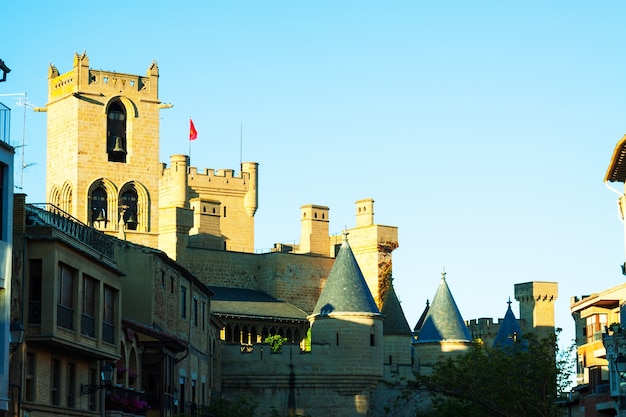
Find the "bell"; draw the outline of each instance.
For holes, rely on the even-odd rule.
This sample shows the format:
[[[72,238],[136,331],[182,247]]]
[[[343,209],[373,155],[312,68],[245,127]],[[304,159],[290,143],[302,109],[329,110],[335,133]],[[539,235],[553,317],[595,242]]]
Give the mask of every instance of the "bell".
[[[128,218],[125,223],[130,224],[136,224],[137,222],[136,216],[134,212],[130,212]]]
[[[93,220],[99,222],[103,221],[106,221],[106,218],[104,214],[104,209],[101,209],[99,212],[98,216]]]
[[[122,138],[118,136],[116,137],[115,138],[115,145],[113,149],[112,148],[112,152],[124,153],[126,152],[124,148],[122,146]]]

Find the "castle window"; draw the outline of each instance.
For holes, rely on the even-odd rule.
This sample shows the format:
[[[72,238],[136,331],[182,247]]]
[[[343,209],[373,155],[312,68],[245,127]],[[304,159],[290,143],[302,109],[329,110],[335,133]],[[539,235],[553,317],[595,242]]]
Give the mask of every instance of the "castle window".
[[[374,347],[375,345],[375,334],[370,334],[370,346]]]
[[[224,206],[223,211],[223,217],[226,217],[226,212],[227,214],[226,207],[227,206]]]
[[[98,227],[103,221],[105,226],[108,218],[107,207],[107,194],[103,186],[99,186],[92,192],[91,197],[91,216],[92,224],[98,223]]]
[[[117,101],[111,104],[108,110],[107,117],[107,147],[108,161],[126,163],[127,148],[126,127],[126,114],[125,109],[121,102]]]
[[[137,202],[138,198],[136,190],[133,188],[129,188],[123,193],[121,197],[122,209],[122,214],[125,225],[128,230],[136,230],[138,221],[137,218]]]

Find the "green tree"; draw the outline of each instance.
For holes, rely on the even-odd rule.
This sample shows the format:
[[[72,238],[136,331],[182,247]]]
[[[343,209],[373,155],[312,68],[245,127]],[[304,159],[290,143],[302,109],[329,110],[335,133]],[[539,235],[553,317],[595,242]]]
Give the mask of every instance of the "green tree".
[[[434,366],[431,376],[418,376],[418,383],[433,394],[432,411],[421,415],[442,417],[456,415],[472,416],[527,417],[556,417],[559,413],[556,403],[559,394],[568,384],[571,373],[571,347],[563,352],[558,352],[558,330],[555,336],[540,340],[530,333],[509,347],[491,348],[486,346],[480,340],[474,341],[471,347],[466,353],[439,361]]]

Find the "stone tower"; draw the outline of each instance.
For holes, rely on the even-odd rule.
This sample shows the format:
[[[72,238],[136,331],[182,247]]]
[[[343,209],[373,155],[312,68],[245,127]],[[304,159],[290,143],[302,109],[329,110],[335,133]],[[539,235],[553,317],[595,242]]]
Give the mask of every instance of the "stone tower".
[[[555,330],[555,325],[554,304],[558,296],[558,283],[554,282],[548,282],[534,281],[525,283],[515,284],[514,290],[515,298],[520,304],[520,319],[525,322],[527,331],[534,331],[539,338],[544,338],[553,335]]]
[[[90,69],[87,54],[75,54],[72,71],[61,75],[55,66],[50,66],[48,76],[49,81],[47,143],[47,201],[83,222],[106,233],[137,243],[163,250],[174,259],[184,263],[188,247],[246,252],[254,252],[254,218],[258,205],[258,163],[242,162],[239,175],[230,169],[200,171],[190,165],[187,155],[172,155],[169,167],[159,162],[159,110],[172,106],[161,104],[158,95],[159,69],[153,62],[144,76]]]
[[[155,62],[150,65],[145,76],[134,75],[90,69],[87,54],[75,54],[72,71],[61,75],[55,66],[50,66],[48,74],[49,87],[47,109],[47,200],[51,203],[85,223],[111,234],[126,233],[133,234],[133,241],[155,247],[157,242],[159,195],[159,178],[162,166],[159,162],[159,111],[162,107],[158,97],[158,83],[159,71]]]

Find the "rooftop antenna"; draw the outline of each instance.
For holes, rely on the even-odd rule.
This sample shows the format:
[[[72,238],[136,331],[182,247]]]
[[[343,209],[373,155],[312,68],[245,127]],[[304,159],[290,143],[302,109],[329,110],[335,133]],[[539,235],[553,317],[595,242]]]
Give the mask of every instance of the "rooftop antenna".
[[[23,123],[22,140],[21,145],[13,146],[16,149],[21,147],[20,181],[19,186],[17,185],[14,187],[21,190],[23,187],[24,169],[34,165],[37,163],[25,163],[25,153],[26,121],[26,109],[29,108],[33,109],[35,111],[44,111],[42,109],[35,107],[32,103],[28,101],[27,97],[27,93],[10,93],[8,94],[0,94],[0,96],[9,97],[16,97],[16,105],[24,108],[23,115]]]

